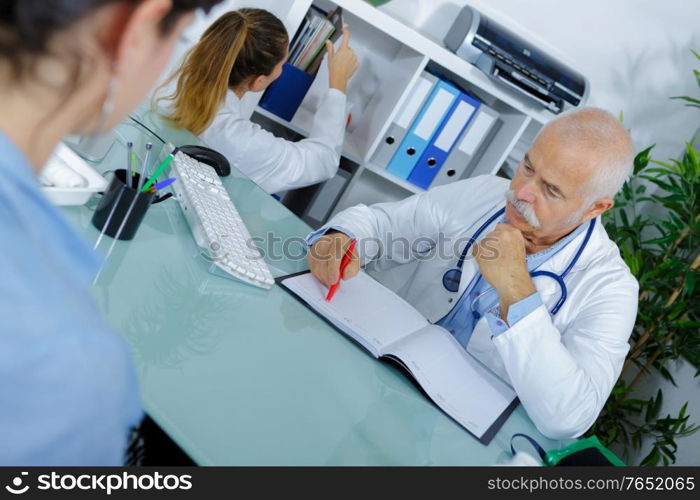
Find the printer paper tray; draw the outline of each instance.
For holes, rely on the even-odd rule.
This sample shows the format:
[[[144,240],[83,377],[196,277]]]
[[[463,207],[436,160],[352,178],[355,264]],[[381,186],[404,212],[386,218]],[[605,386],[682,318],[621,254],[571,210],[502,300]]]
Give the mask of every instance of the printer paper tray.
[[[555,113],[560,113],[562,110],[562,104],[559,99],[553,98],[549,99],[538,90],[533,83],[532,86],[527,84],[525,78],[521,81],[497,67],[493,68],[492,77],[532,99],[545,106],[546,108]]]

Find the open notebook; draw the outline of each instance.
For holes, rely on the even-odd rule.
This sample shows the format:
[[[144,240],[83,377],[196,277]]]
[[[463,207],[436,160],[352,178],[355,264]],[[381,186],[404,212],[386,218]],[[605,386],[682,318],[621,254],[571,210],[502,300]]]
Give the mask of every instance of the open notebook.
[[[487,445],[517,405],[516,395],[511,388],[471,357],[449,332],[438,326],[431,324],[407,302],[362,271],[353,279],[342,282],[331,302],[326,301],[327,288],[307,271],[277,279],[279,284],[297,297],[341,332],[355,340],[375,357],[389,358],[401,364],[415,379],[429,397],[447,414],[480,440]]]

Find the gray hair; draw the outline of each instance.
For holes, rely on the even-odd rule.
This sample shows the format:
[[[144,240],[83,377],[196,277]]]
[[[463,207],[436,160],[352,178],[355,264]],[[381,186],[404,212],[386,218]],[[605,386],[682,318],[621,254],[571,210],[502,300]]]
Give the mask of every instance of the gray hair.
[[[582,188],[585,199],[583,211],[594,202],[602,198],[613,198],[622,187],[632,173],[635,152],[632,140],[620,121],[612,114],[600,108],[586,107],[572,109],[561,114],[551,121],[539,132],[538,137],[546,130],[554,130],[563,139],[589,151],[595,152],[593,166],[595,173],[591,180]]]

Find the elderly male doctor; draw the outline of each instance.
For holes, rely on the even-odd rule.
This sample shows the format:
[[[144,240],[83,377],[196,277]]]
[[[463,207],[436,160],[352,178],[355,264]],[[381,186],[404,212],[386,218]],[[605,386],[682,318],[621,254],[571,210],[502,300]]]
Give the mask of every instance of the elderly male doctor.
[[[512,386],[539,431],[552,438],[579,437],[594,423],[620,374],[637,311],[638,285],[598,218],[613,205],[613,198],[630,173],[634,155],[632,140],[616,118],[604,110],[583,107],[558,116],[543,128],[510,181],[494,176],[481,176],[442,186],[398,202],[352,207],[338,214],[325,227],[309,236],[310,249],[308,260],[312,273],[327,286],[338,278],[340,260],[352,237],[358,240],[354,257],[343,276],[346,280],[357,274],[361,265],[380,270],[418,260],[417,269],[399,293],[431,321],[449,330],[466,349]],[[415,245],[412,252],[389,251],[390,239],[404,238]],[[436,252],[435,245],[444,240],[461,242],[456,251]],[[455,270],[470,238],[476,238],[461,266],[461,278]]]

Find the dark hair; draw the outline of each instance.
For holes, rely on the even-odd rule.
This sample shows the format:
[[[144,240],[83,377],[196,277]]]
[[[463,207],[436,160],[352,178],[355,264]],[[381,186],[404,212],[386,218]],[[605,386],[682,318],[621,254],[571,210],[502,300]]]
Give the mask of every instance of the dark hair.
[[[142,0],[0,0],[0,59],[9,62],[15,78],[19,79],[31,64],[29,60],[34,56],[46,54],[48,41],[56,34],[68,28],[84,16],[105,5],[118,2],[137,4]],[[222,0],[173,0],[173,5],[170,11],[161,21],[161,29],[165,34],[172,28],[182,14],[200,7],[207,11]]]
[[[235,88],[254,77],[270,75],[286,54],[289,38],[283,23],[273,14],[263,9],[245,8],[226,13],[214,22],[205,32],[197,44],[188,52],[182,65],[161,87],[167,86],[177,77],[177,86],[173,94],[162,98],[174,100],[174,110],[168,117],[179,126],[198,135],[210,125],[226,95],[227,90]]]

